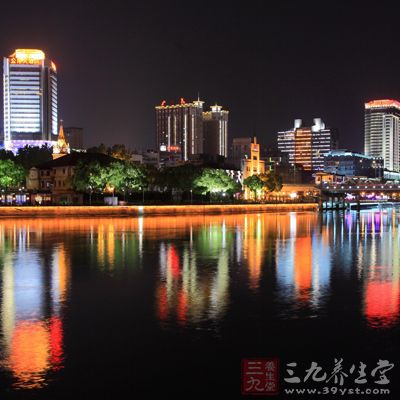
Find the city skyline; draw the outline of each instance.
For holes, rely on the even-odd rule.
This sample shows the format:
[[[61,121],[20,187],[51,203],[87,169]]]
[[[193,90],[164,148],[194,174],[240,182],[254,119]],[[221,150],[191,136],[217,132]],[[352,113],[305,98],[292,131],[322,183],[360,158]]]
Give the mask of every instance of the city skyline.
[[[70,126],[82,126],[86,133],[88,146],[101,142],[108,144],[115,142],[125,143],[130,147],[154,148],[154,120],[152,111],[160,98],[196,98],[197,91],[212,104],[218,102],[230,110],[230,138],[256,135],[262,143],[273,143],[275,133],[296,117],[311,121],[315,114],[338,128],[343,146],[361,152],[363,137],[363,104],[375,98],[399,98],[400,86],[396,81],[399,59],[391,50],[394,40],[394,24],[389,23],[394,16],[383,8],[385,22],[375,21],[373,11],[354,2],[350,5],[325,5],[324,10],[314,2],[297,3],[285,1],[268,7],[259,1],[244,7],[219,3],[212,15],[202,8],[195,12],[178,6],[177,12],[170,15],[168,23],[163,17],[167,4],[130,6],[119,3],[111,11],[101,6],[94,9],[88,5],[69,3],[68,7],[61,4],[57,11],[46,2],[36,5],[27,3],[16,27],[11,16],[15,14],[16,6],[5,5],[1,26],[2,40],[0,46],[3,55],[10,54],[13,48],[40,48],[57,63],[60,81],[60,116]],[[370,57],[370,49],[380,42],[380,57],[390,56],[391,63],[380,63],[379,58]],[[295,23],[300,17],[305,28],[295,33]],[[36,24],[39,13],[47,24]],[[372,32],[382,32],[386,39],[381,42],[380,35]],[[70,30],[70,21],[74,21],[74,29]]]
[[[400,95],[397,4],[388,0],[372,1],[267,0],[196,2],[178,0],[146,1],[21,0],[2,4],[0,15],[0,54],[3,58],[0,117],[0,400],[66,400],[77,399],[170,398],[176,400],[196,397],[232,400],[270,395],[281,398],[399,397],[400,311]]]

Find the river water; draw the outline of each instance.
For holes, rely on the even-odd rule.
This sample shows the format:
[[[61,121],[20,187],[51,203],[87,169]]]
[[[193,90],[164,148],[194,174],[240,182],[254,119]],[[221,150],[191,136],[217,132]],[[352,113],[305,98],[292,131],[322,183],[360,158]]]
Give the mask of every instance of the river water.
[[[291,386],[283,379],[290,377],[288,363],[297,363],[291,370],[302,379],[313,361],[330,374],[339,358],[348,376],[342,387],[353,387],[360,361],[365,364],[369,387],[377,387],[371,374],[380,359],[395,365],[386,373],[393,398],[398,395],[399,354],[400,256],[400,212],[390,209],[340,213],[295,213],[129,218],[0,219],[0,398],[56,399],[61,398],[127,398],[147,399],[153,394],[172,398],[213,397],[241,398],[241,362],[248,358],[272,358],[279,360],[280,390]],[[315,382],[308,381],[298,387],[313,387]]]

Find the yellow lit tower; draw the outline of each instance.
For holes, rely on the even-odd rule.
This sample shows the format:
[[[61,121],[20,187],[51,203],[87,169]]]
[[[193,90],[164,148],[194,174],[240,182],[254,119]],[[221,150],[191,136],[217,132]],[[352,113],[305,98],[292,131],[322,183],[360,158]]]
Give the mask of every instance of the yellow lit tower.
[[[70,153],[70,147],[68,143],[66,142],[63,127],[63,122],[61,119],[60,123],[60,127],[59,132],[58,139],[56,143],[53,147],[53,152],[52,156],[54,160]]]
[[[241,160],[241,169],[244,181],[249,176],[261,174],[265,172],[265,161],[260,159],[260,146],[257,142],[256,136],[254,137],[252,142],[250,145],[250,156],[245,158]],[[250,190],[245,186],[245,199],[249,199],[251,195]]]

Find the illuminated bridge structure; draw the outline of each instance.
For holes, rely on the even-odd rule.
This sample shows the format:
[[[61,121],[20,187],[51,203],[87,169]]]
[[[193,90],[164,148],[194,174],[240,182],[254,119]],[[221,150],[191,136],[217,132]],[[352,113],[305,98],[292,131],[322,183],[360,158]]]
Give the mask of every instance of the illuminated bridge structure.
[[[329,183],[323,184],[319,187],[321,191],[321,209],[335,209],[356,208],[358,209],[365,206],[400,203],[400,182],[394,181],[384,183],[380,182],[369,182],[365,182]]]

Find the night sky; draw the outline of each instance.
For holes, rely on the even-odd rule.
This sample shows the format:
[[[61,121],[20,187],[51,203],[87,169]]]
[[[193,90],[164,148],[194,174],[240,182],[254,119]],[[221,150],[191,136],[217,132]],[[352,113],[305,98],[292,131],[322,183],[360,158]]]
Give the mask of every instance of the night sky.
[[[154,106],[166,99],[168,103],[175,102],[182,96],[189,100],[196,98],[198,92],[207,105],[217,102],[230,111],[229,137],[257,135],[262,144],[274,143],[277,131],[291,128],[296,117],[310,122],[315,117],[322,117],[328,126],[338,128],[341,147],[361,151],[363,147],[363,103],[374,98],[400,98],[399,14],[395,2],[321,1],[242,1],[232,2],[192,1],[133,2],[113,0],[103,4],[98,1],[18,1],[2,5],[0,16],[0,48],[2,57],[11,54],[15,48],[40,48],[57,64],[59,79],[59,115],[65,126],[83,126],[86,145],[122,143],[137,149],[155,148]]]

